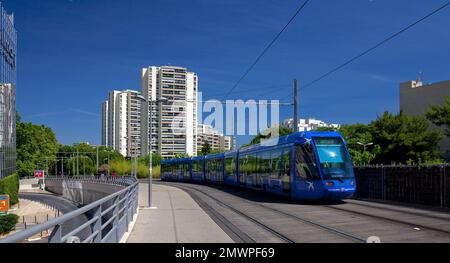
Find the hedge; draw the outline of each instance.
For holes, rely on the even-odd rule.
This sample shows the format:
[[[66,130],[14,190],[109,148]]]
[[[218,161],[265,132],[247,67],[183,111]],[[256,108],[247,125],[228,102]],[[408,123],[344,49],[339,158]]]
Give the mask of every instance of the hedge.
[[[16,173],[12,175],[8,176],[0,180],[0,195],[4,194],[8,194],[10,197],[11,204],[17,204],[19,201],[19,183],[20,185],[19,177]]]
[[[10,214],[6,215],[0,215],[0,234],[7,234],[11,232],[15,227],[19,220],[19,218],[17,215],[13,214]]]

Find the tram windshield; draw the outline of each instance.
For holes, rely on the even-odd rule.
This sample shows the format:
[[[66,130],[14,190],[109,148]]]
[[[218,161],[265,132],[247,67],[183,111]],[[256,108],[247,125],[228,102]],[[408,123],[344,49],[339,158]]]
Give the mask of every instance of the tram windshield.
[[[346,148],[342,139],[340,138],[314,138],[315,145],[317,150],[319,161],[322,169],[324,180],[329,180],[338,179],[336,180],[350,179],[354,178],[354,173],[352,163],[348,156]]]

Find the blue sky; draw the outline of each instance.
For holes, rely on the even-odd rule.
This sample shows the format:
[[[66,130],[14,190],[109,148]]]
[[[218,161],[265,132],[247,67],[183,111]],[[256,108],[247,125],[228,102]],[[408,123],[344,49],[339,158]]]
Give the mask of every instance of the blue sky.
[[[200,88],[206,98],[222,98],[297,9],[301,2],[297,0],[260,0],[256,1],[226,0],[38,0],[2,0],[7,12],[14,12],[19,39],[18,66],[17,106],[24,120],[47,125],[54,129],[60,142],[66,144],[83,141],[99,144],[101,127],[100,105],[110,89],[140,89],[140,72],[142,67],[153,65],[180,65],[198,73],[200,78]],[[298,78],[301,86],[409,24],[446,2],[442,0],[313,0],[230,97],[242,99],[281,99],[290,94],[292,79]],[[335,123],[368,123],[386,110],[397,112],[399,108],[399,83],[416,78],[418,71],[424,71],[424,82],[436,82],[450,79],[450,7],[330,77],[301,92],[301,116],[318,118]],[[293,109],[284,107],[281,111],[281,120],[291,115]],[[249,137],[240,137],[237,144],[245,143]],[[271,93],[263,97],[257,95]]]

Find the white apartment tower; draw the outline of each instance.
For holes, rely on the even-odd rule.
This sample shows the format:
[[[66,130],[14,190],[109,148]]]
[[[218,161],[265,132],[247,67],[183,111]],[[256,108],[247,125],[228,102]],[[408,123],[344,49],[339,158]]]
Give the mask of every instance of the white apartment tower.
[[[106,142],[105,146],[111,147],[120,152],[123,156],[127,156],[129,157],[139,155],[141,151],[141,112],[142,100],[139,92],[131,90],[126,90],[124,91],[111,91],[109,94],[109,99],[102,104],[102,142]]]
[[[109,104],[108,101],[104,101],[102,104],[102,146],[108,146],[108,122],[109,124],[108,115],[109,111],[108,108]]]
[[[179,154],[192,156],[196,156],[197,152],[197,117],[198,77],[196,73],[188,72],[186,68],[170,66],[163,66],[161,67],[154,66],[142,69],[142,94],[145,99],[151,102],[152,108],[147,112],[147,107],[143,107],[142,114],[142,154],[147,155],[151,144],[151,152],[158,152],[164,158],[171,158]]]

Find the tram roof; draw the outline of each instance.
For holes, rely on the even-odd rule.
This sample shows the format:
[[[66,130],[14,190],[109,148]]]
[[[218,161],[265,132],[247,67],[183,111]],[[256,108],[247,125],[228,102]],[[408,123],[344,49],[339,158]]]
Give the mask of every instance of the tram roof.
[[[267,148],[290,144],[303,144],[315,137],[320,137],[324,138],[329,137],[339,137],[343,139],[341,134],[338,132],[333,132],[300,132],[285,136],[265,141],[262,143],[249,146],[241,149],[237,151],[233,151],[222,153],[204,156],[199,156],[191,158],[173,159],[168,160],[164,160],[160,163],[164,164],[183,163],[183,162],[196,161],[208,160],[232,156],[236,155],[237,153],[254,151],[261,150]]]
[[[265,141],[263,143],[257,144],[242,148],[239,152],[245,152],[258,150],[267,148],[272,147],[289,144],[304,144],[309,140],[315,137],[338,137],[342,138],[342,135],[338,132],[300,132],[294,133],[289,135]]]

